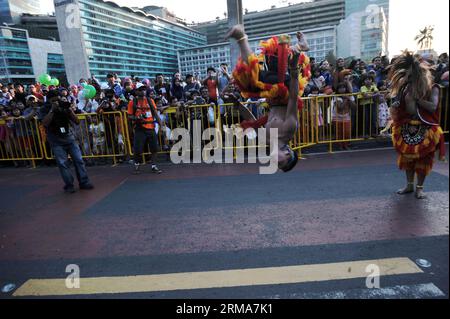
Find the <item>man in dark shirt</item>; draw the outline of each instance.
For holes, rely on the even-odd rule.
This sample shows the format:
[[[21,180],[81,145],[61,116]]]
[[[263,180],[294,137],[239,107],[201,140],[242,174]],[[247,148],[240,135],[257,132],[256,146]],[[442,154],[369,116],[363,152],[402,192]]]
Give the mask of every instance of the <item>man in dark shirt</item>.
[[[47,96],[47,101],[39,111],[38,117],[46,129],[47,139],[51,146],[62,178],[65,184],[64,191],[68,193],[75,193],[74,182],[74,178],[68,165],[68,155],[70,155],[75,168],[80,188],[84,190],[90,190],[95,187],[90,183],[82,157],[79,145],[75,140],[74,136],[70,129],[71,123],[79,124],[80,120],[76,116],[70,106],[70,102],[61,102],[58,91],[56,90],[50,90]]]
[[[187,75],[186,76],[186,84],[183,90],[184,91],[184,95],[183,99],[186,101],[188,101],[191,97],[192,92],[195,91],[200,91],[200,85],[198,82],[194,82],[193,75],[189,74]]]
[[[27,93],[25,93],[23,85],[19,83],[17,83],[14,85],[15,93],[14,99],[16,102],[20,102],[24,104],[25,106],[26,102],[26,99]]]
[[[156,76],[156,83],[154,87],[154,90],[157,96],[162,98],[163,102],[164,105],[168,105],[171,100],[170,88],[170,84],[165,82],[164,77],[161,73]]]

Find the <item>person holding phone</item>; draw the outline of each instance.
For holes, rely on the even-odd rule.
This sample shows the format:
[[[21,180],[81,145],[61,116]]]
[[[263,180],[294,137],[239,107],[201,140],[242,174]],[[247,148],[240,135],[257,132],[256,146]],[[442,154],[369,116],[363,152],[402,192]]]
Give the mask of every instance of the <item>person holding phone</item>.
[[[165,80],[163,74],[157,74],[155,80],[156,78],[156,83],[154,87],[154,90],[157,96],[161,97],[163,101],[163,104],[166,105],[171,101],[170,84],[165,82]]]
[[[203,86],[207,87],[210,101],[216,104],[217,104],[218,96],[218,82],[217,73],[215,69],[216,68],[210,67],[207,70],[207,77],[202,82]]]

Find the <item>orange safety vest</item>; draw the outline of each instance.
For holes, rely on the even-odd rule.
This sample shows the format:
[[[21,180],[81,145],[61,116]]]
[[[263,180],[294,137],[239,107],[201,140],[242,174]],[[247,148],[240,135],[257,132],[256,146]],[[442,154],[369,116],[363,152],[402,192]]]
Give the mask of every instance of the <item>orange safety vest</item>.
[[[147,99],[141,100],[135,99],[130,101],[128,105],[128,114],[137,118],[140,118],[144,114],[144,118],[137,120],[137,124],[146,129],[155,129],[154,117],[149,104],[150,102],[156,110],[156,105],[152,99]]]

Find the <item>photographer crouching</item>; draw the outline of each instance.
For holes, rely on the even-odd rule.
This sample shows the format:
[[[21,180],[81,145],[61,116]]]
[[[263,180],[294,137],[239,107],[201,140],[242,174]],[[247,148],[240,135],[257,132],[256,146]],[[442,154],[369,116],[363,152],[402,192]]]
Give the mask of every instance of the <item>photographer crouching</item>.
[[[50,90],[47,95],[46,102],[39,112],[39,118],[46,130],[47,139],[52,149],[63,180],[65,184],[64,189],[66,193],[75,193],[74,182],[74,178],[68,164],[68,155],[70,155],[76,171],[76,175],[78,180],[80,189],[85,190],[90,190],[95,187],[90,183],[80,149],[70,128],[71,123],[79,124],[80,120],[75,115],[71,107],[71,103],[66,101],[61,101],[58,90]]]

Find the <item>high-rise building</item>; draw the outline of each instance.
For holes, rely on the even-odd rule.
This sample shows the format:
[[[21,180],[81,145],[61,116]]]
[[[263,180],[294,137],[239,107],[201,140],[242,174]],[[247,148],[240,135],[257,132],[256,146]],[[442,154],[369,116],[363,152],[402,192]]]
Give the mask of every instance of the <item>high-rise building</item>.
[[[103,78],[109,73],[116,73],[121,77],[133,75],[143,78],[152,77],[161,72],[164,76],[170,76],[178,70],[177,57],[177,50],[206,44],[206,37],[197,31],[183,25],[145,12],[141,10],[120,6],[112,2],[105,2],[101,0],[54,0],[57,21],[68,79],[72,83],[76,82],[81,78],[85,78],[94,75],[99,79]]]
[[[246,12],[243,17],[245,29],[250,38],[256,38],[269,36],[284,33],[293,33],[300,30],[310,30],[323,27],[328,27],[337,26],[342,19],[345,18],[345,0],[315,0],[315,1],[300,3],[278,8],[274,8],[258,12]],[[227,19],[217,19],[219,20],[197,24],[192,27],[207,36],[208,44],[214,44],[224,42],[225,35],[229,27]]]
[[[23,14],[20,20],[20,24],[15,25],[15,27],[28,30],[29,35],[31,38],[48,39],[55,41],[59,41],[59,34],[55,15],[41,15]]]
[[[373,58],[379,55],[388,55],[388,19],[385,12],[385,8],[389,9],[389,0],[363,0],[359,1],[353,0],[346,0],[346,18],[342,20],[337,29],[338,38],[337,43],[337,52],[338,56],[360,58],[370,63]]]
[[[181,74],[196,74],[202,77],[206,76],[207,67],[214,67],[218,69],[221,63],[226,63],[232,66],[230,54],[230,42],[223,42],[216,44],[208,45],[194,48],[179,50],[178,55],[180,70]],[[336,27],[323,27],[312,30],[303,30],[308,42],[310,49],[308,56],[316,58],[316,61],[324,60],[328,53],[332,52],[335,56],[336,40]],[[254,52],[258,52],[261,40],[267,40],[269,37],[261,37],[259,38],[253,38],[249,39],[249,44]],[[290,33],[291,38],[295,39],[296,33]]]
[[[7,23],[12,23],[16,24],[20,22],[20,18],[22,14],[26,13],[33,14],[40,14],[40,0],[0,0],[0,24]]]
[[[44,39],[34,38],[30,37],[27,30],[23,29],[0,26],[0,82],[4,83],[11,82],[18,82],[24,84],[30,84],[36,81],[41,74],[47,73],[54,77],[59,79],[62,84],[66,84],[66,79],[64,63],[60,42]]]
[[[55,77],[57,78],[61,77],[65,75],[64,61],[63,54],[55,53],[48,53],[47,56],[47,72],[51,77]]]
[[[60,41],[53,41],[48,39],[30,38],[28,40],[35,78],[38,79],[39,75],[45,73],[49,74],[52,78],[58,78],[62,85],[67,85],[67,79],[66,75],[64,62],[61,45]]]
[[[35,78],[33,68],[28,41],[28,35],[26,30],[19,29],[2,26],[0,26],[0,82],[19,82],[26,84],[33,82]]]
[[[382,7],[387,20],[389,19],[389,10],[390,0],[345,0],[345,17],[347,17],[354,13],[360,12],[364,12],[368,13],[372,10],[370,9],[374,6],[377,6]]]
[[[170,12],[167,8],[158,6],[156,6],[150,5],[152,6],[147,6],[140,8],[132,8],[135,9],[140,10],[148,14],[154,15],[162,18],[166,20],[167,20],[187,26],[187,24],[185,20],[178,17],[172,12]]]

